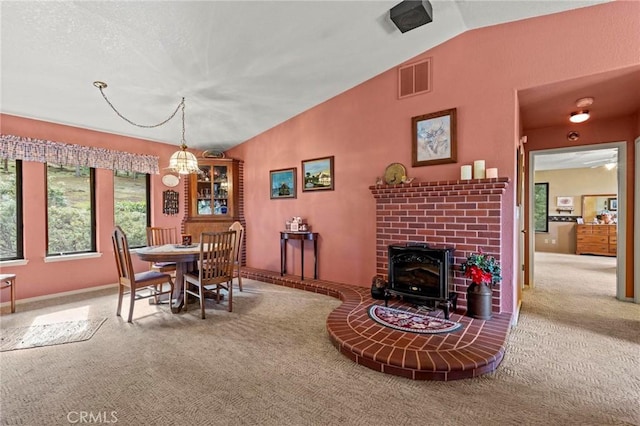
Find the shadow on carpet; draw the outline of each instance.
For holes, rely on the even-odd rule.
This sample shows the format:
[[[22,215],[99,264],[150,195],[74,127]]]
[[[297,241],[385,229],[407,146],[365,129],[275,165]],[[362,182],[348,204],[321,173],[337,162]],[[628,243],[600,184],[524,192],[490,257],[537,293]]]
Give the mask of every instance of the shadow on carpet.
[[[0,330],[0,352],[63,344],[84,341],[90,339],[106,320],[106,318],[94,320],[80,320],[55,323],[14,328],[9,328]]]

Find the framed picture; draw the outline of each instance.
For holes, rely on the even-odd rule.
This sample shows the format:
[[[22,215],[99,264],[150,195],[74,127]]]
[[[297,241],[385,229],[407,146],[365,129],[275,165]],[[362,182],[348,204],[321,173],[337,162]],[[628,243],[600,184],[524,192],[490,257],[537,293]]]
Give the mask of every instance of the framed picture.
[[[302,161],[302,178],[303,184],[302,191],[333,190],[334,188],[334,156],[326,157]]]
[[[559,196],[557,197],[556,206],[559,207],[572,207],[574,206],[573,197],[565,196]]]
[[[413,167],[420,166],[432,165],[456,162],[457,148],[456,113],[456,108],[419,116],[412,117],[412,163]]]
[[[289,168],[270,171],[270,198],[273,199],[292,198],[296,198],[296,175],[297,171],[296,168]]]
[[[608,198],[608,210],[613,211],[617,211],[617,198]]]
[[[580,225],[584,224],[584,219],[581,217],[577,217],[576,220],[577,224],[581,224]]]

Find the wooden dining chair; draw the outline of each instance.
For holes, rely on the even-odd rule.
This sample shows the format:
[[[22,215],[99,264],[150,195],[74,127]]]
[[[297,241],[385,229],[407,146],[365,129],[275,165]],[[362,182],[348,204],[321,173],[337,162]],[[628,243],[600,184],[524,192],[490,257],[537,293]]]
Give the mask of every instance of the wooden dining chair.
[[[147,227],[146,231],[147,233],[147,246],[156,246],[170,244],[178,244],[178,236],[176,228],[151,227]],[[150,269],[159,272],[166,272],[175,274],[176,268],[176,262],[151,262]]]
[[[168,294],[170,299],[174,288],[174,283],[170,274],[151,270],[139,273],[134,273],[134,271],[126,235],[119,226],[116,226],[112,234],[112,240],[117,269],[119,277],[118,286],[118,302],[116,315],[120,316],[124,294],[130,294],[130,304],[128,318],[128,322],[132,322],[133,312],[135,301],[140,299],[152,297],[156,298],[161,295]],[[165,283],[169,283],[169,289],[165,290]]]
[[[242,285],[241,268],[241,260],[242,246],[244,234],[244,228],[240,222],[236,221],[228,229],[236,232],[234,247],[234,275],[237,275],[238,279],[238,286],[240,291],[243,291]]]
[[[228,311],[232,312],[233,287],[232,282],[234,266],[234,251],[235,231],[225,231],[223,232],[203,232],[200,237],[200,246],[199,267],[197,271],[189,272],[184,275],[184,284],[185,312],[187,308],[187,299],[189,295],[197,297],[200,302],[201,319],[205,319],[205,296],[215,293],[216,302],[220,304],[220,290],[226,290],[228,299]]]

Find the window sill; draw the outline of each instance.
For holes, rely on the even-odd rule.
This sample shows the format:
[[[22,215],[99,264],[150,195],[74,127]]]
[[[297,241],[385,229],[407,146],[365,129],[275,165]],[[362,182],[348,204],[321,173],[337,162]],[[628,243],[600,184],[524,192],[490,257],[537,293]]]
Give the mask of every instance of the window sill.
[[[90,253],[82,253],[65,255],[53,256],[48,256],[44,258],[44,262],[47,263],[62,262],[67,261],[80,260],[87,259],[98,258],[102,257],[102,253],[96,252]]]
[[[0,261],[0,266],[4,268],[4,267],[8,267],[21,266],[27,265],[28,261],[27,259],[16,259],[14,260]]]

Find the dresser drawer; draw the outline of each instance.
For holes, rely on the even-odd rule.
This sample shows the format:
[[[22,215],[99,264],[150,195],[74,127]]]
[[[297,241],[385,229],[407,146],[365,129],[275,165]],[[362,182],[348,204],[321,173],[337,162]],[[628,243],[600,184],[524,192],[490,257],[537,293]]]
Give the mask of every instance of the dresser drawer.
[[[610,253],[608,244],[582,244],[578,246],[577,253],[579,254],[584,253],[603,254]]]
[[[592,233],[594,234],[603,235],[607,235],[609,234],[610,226],[606,225],[595,225],[593,226],[592,227]]]
[[[578,244],[602,244],[606,246],[609,242],[609,237],[606,235],[579,235],[578,234],[577,239]]]

